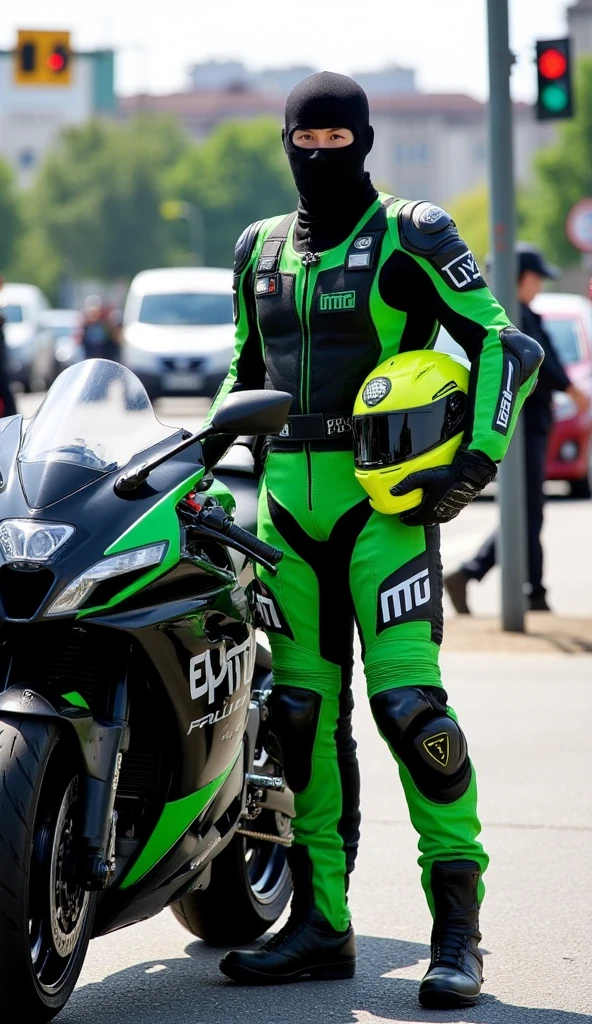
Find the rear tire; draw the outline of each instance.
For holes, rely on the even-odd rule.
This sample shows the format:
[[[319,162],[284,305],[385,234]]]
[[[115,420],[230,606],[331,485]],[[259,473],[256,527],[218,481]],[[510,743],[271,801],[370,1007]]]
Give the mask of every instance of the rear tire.
[[[74,841],[79,810],[79,781],[74,761],[57,725],[40,719],[8,717],[0,723],[0,1005],[8,1011],[8,1019],[18,1016],[33,1024],[44,1024],[61,1011],[71,994],[82,968],[92,930],[96,897],[79,889],[68,876],[71,849]]]
[[[215,946],[225,946],[249,943],[263,934],[278,920],[290,899],[291,881],[286,859],[285,847],[266,840],[257,840],[237,834],[223,851],[212,862],[210,883],[207,889],[192,893],[171,907],[175,918],[192,934]],[[253,831],[281,836],[289,834],[290,819],[270,811],[262,811],[260,815],[246,826]]]

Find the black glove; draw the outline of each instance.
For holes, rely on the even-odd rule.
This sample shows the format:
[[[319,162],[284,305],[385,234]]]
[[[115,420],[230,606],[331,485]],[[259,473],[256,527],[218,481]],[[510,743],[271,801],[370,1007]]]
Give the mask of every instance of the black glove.
[[[426,526],[449,522],[480,493],[483,488],[495,478],[497,471],[496,464],[482,452],[459,449],[451,466],[444,466],[413,473],[401,483],[391,488],[389,493],[398,498],[418,488],[423,489],[424,495],[420,505],[401,515],[401,521],[410,526]]]

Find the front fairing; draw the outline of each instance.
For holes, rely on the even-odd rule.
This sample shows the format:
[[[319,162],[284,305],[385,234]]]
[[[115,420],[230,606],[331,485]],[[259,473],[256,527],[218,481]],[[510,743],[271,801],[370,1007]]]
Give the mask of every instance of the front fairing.
[[[178,562],[180,555],[180,531],[175,509],[177,502],[200,481],[205,471],[201,461],[201,449],[198,442],[164,463],[152,472],[148,480],[129,496],[119,496],[113,488],[121,470],[117,470],[84,482],[78,489],[41,509],[31,508],[23,485],[21,469],[17,456],[21,442],[22,417],[10,418],[0,436],[0,521],[11,518],[65,523],[75,526],[76,533],[56,554],[52,560],[35,569],[22,569],[0,563],[0,616],[5,620],[36,621],[41,619],[58,593],[83,571],[110,554],[165,540],[169,545],[164,563],[151,572],[152,577],[167,571]],[[16,584],[32,591],[42,571],[48,587],[37,608],[24,615],[8,614],[4,597],[8,589]],[[151,456],[168,449],[182,436],[170,438],[149,450]]]

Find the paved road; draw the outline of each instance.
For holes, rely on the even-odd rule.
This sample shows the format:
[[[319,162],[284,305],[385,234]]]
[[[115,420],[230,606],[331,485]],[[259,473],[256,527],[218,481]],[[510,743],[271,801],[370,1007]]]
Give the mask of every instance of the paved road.
[[[479,1008],[461,1012],[422,1012],[416,1001],[417,982],[426,966],[430,922],[419,887],[414,838],[388,753],[377,737],[362,691],[361,673],[357,677],[358,703],[356,718],[363,775],[363,841],[350,897],[359,939],[360,965],[355,981],[337,983],[309,983],[281,989],[240,989],[227,982],[216,970],[220,951],[208,949],[182,929],[167,911],[158,918],[93,942],[79,986],[59,1021],[65,1024],[207,1024],[321,1024],[393,1024],[425,1021],[474,1024],[591,1024],[592,990],[589,970],[592,836],[589,773],[592,659],[585,656],[488,657],[483,665],[469,655],[448,655],[443,659],[446,681],[471,742],[472,754],[479,771],[484,839],[492,858],[482,922],[487,981]]]
[[[220,953],[195,940],[166,911],[158,918],[93,942],[77,991],[59,1021],[68,1024],[230,1024],[316,1024],[327,1021],[337,1024],[417,1024],[421,1021],[476,1024],[591,1024],[592,988],[589,971],[592,833],[590,761],[592,657],[581,655],[520,656],[448,654],[443,657],[445,683],[464,724],[479,773],[484,840],[492,858],[482,922],[486,955],[486,992],[478,1009],[461,1012],[424,1013],[416,1002],[417,982],[426,968],[430,924],[415,865],[415,841],[388,751],[378,739],[363,693],[363,675],[358,665],[356,722],[363,776],[364,833],[350,898],[359,940],[360,966],[353,982],[304,984],[283,989],[243,990],[227,982],[216,970]],[[592,614],[590,504],[557,499],[547,505],[548,579],[554,604],[563,614]],[[444,564],[449,569],[469,554],[495,524],[495,504],[482,499],[443,531]],[[157,409],[163,421],[197,427],[207,404],[169,399]],[[471,595],[477,611],[491,614],[497,609],[495,573]],[[36,398],[23,397],[23,412],[32,413]]]

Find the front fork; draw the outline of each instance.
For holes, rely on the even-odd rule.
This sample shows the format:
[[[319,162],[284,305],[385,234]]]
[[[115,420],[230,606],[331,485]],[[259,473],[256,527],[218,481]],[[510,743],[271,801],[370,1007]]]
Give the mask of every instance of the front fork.
[[[117,814],[114,807],[123,754],[129,748],[129,707],[127,678],[123,677],[115,687],[111,703],[109,723],[96,723],[105,728],[101,735],[100,760],[92,775],[87,775],[84,796],[84,810],[82,822],[80,850],[76,871],[77,881],[86,890],[104,890],[113,880],[116,865],[115,850]]]

